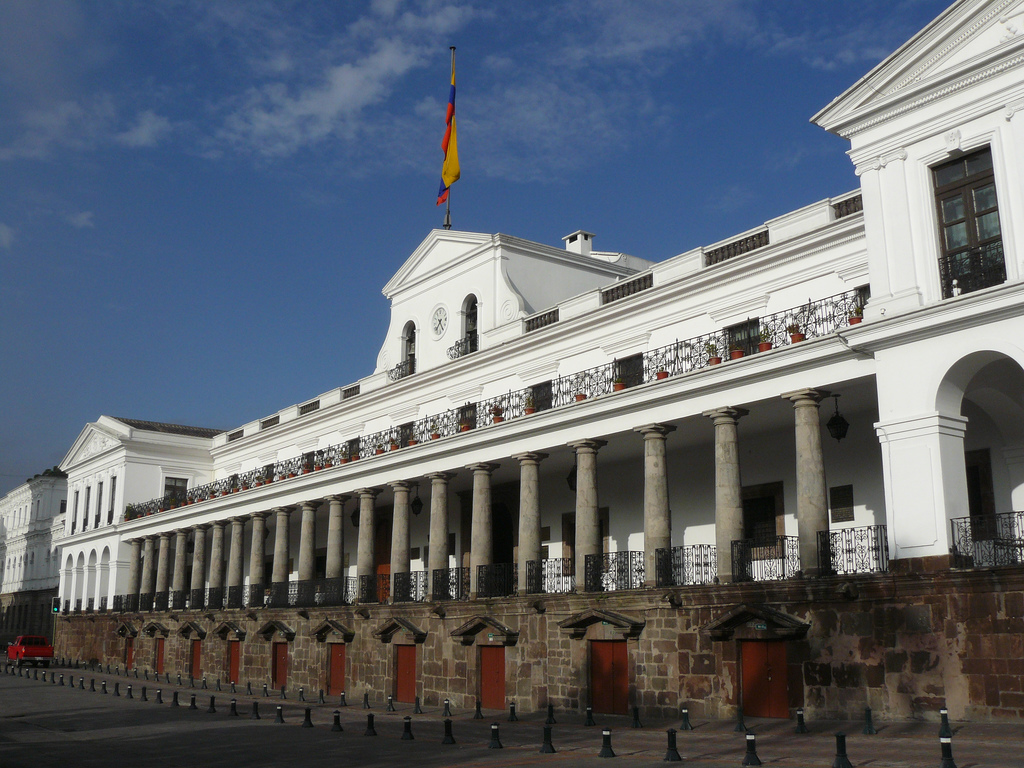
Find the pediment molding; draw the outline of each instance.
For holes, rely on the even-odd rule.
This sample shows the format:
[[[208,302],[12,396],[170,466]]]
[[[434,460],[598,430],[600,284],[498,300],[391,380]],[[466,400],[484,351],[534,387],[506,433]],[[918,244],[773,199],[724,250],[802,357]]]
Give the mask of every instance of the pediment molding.
[[[567,618],[558,624],[560,629],[574,639],[582,639],[591,625],[599,623],[605,623],[612,627],[613,631],[627,638],[637,638],[645,626],[645,621],[620,613],[590,608]]]
[[[115,631],[118,636],[127,638],[128,637],[134,638],[138,635],[138,631],[131,622],[125,621],[121,621],[118,625]]]
[[[215,635],[219,636],[222,640],[226,640],[228,635],[232,634],[240,641],[245,639],[247,632],[234,622],[224,621],[219,624],[213,632]]]
[[[142,633],[152,638],[159,634],[166,638],[170,633],[170,629],[161,623],[155,621],[151,621],[142,627]]]
[[[355,631],[343,624],[335,620],[329,619],[325,619],[312,630],[312,634],[318,642],[325,642],[328,636],[333,634],[341,637],[344,643],[350,643],[354,640]]]
[[[392,617],[387,620],[371,633],[383,643],[390,643],[395,636],[401,633],[406,635],[412,639],[417,644],[423,643],[426,638],[427,632],[406,619],[399,617]]]
[[[178,634],[186,639],[190,637],[192,633],[195,633],[199,640],[205,639],[207,632],[197,623],[193,621],[187,621],[180,626],[177,631]]]
[[[810,624],[763,604],[743,604],[734,608],[719,618],[700,628],[699,632],[713,640],[723,641],[730,640],[782,640],[801,639],[807,635]]]
[[[485,632],[501,640],[502,644],[506,646],[515,646],[519,637],[519,630],[514,630],[503,624],[492,617],[479,614],[450,632],[450,636],[458,640],[464,645],[472,645],[476,640],[478,634]]]
[[[263,625],[256,633],[266,641],[270,641],[276,636],[288,641],[294,640],[295,635],[295,631],[281,621],[275,620],[270,620]]]

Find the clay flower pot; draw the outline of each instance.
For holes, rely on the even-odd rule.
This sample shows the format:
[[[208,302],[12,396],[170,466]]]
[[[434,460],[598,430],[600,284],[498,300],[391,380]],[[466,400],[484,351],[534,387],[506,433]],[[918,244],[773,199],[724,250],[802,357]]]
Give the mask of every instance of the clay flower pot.
[[[575,396],[575,400],[578,402],[582,401],[586,399],[587,399],[587,395],[583,393],[576,393]]]
[[[659,380],[668,379],[668,372],[663,370],[656,371],[656,379]]]
[[[710,356],[708,362],[709,365],[717,365],[722,362],[722,358],[719,356]]]
[[[790,335],[791,343],[795,344],[796,343],[803,341],[806,337],[804,333],[791,333]]]
[[[730,350],[730,359],[733,360],[738,359],[744,357],[745,351],[743,350]]]
[[[765,352],[771,350],[773,346],[771,342],[760,342],[758,345],[758,352]]]
[[[613,391],[617,392],[623,390],[627,387],[624,382],[613,382]]]

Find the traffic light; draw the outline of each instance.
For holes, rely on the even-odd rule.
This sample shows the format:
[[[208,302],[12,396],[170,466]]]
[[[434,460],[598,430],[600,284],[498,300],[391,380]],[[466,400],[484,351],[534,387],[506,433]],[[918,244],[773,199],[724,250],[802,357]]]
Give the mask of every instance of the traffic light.
[[[60,611],[60,596],[56,596],[51,599],[51,612],[54,614],[58,614]]]

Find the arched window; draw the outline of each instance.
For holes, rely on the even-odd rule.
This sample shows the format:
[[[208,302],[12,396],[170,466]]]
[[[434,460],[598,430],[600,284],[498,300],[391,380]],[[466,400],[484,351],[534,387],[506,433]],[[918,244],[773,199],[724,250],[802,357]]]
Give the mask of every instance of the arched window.
[[[465,300],[463,304],[463,316],[464,330],[463,337],[466,349],[466,353],[475,352],[478,348],[478,302],[475,295],[471,294]]]
[[[415,372],[416,344],[416,328],[414,323],[410,321],[405,327],[403,331],[402,342],[402,362],[405,363],[407,368],[406,375],[409,375]]]

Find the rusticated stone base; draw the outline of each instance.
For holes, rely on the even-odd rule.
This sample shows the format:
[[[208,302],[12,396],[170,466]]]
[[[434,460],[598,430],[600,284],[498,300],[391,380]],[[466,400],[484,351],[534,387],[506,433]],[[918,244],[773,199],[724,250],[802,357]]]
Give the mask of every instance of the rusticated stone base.
[[[480,694],[479,645],[505,645],[506,696],[521,712],[546,708],[581,711],[590,701],[589,658],[591,640],[627,639],[629,698],[648,717],[675,717],[684,704],[696,718],[734,718],[741,691],[738,642],[712,640],[699,629],[740,605],[766,605],[811,625],[806,638],[787,642],[789,708],[804,707],[807,718],[860,718],[866,705],[881,719],[938,718],[938,708],[947,706],[954,721],[1024,721],[1024,568],[971,572],[897,570],[890,574],[562,596],[538,596],[460,603],[433,603],[298,610],[271,609],[79,616],[62,617],[57,623],[57,655],[112,664],[125,663],[125,633],[134,633],[135,666],[152,671],[159,624],[168,631],[164,662],[166,671],[188,677],[191,642],[179,631],[191,621],[205,630],[200,666],[210,682],[227,680],[227,640],[236,637],[221,626],[227,620],[242,629],[240,678],[258,690],[271,676],[271,643],[284,641],[279,631],[258,634],[274,619],[296,633],[289,643],[289,697],[302,685],[310,698],[328,687],[330,644],[346,638],[331,629],[316,637],[311,633],[328,617],[355,633],[346,649],[345,689],[350,703],[358,703],[367,690],[378,706],[396,687],[397,645],[417,644],[416,692],[425,705],[439,705],[446,696],[455,708],[471,708]],[[558,623],[590,609],[621,614],[644,626],[635,634],[597,618],[576,637]],[[477,617],[487,617],[519,634],[507,636],[486,623],[471,638],[452,638],[451,633]],[[421,640],[401,626],[374,635],[391,617],[402,618],[426,634]]]

